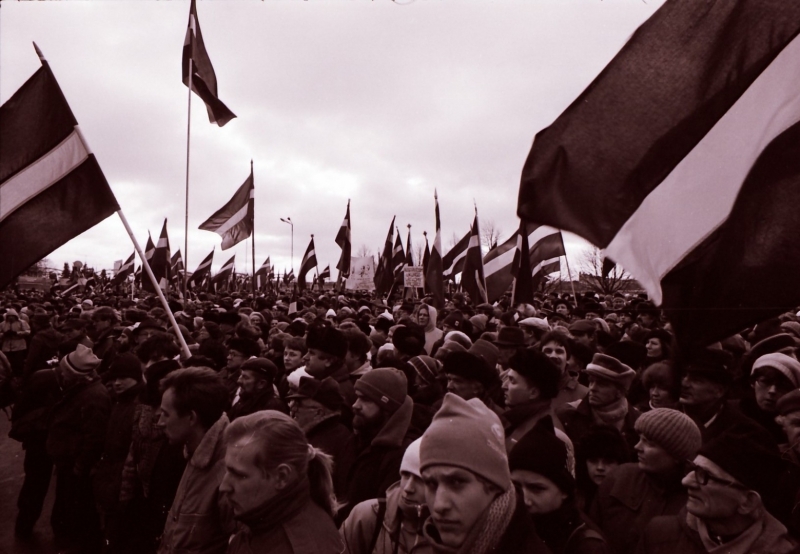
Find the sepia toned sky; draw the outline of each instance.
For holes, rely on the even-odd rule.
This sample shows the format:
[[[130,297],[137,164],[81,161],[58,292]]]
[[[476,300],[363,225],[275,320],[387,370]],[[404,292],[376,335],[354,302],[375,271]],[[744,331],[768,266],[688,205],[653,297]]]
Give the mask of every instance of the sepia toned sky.
[[[641,22],[651,16],[664,0],[409,0],[394,2],[386,0],[201,0],[196,7],[206,46],[216,72],[220,97],[238,117],[221,129],[209,123],[202,100],[192,97],[188,267],[191,271],[215,245],[215,271],[235,252],[237,271],[250,270],[250,241],[223,252],[219,235],[196,228],[231,197],[247,176],[253,159],[256,191],[256,267],[269,255],[279,273],[290,266],[290,227],[279,220],[290,216],[294,224],[294,271],[313,233],[320,269],[330,263],[334,279],[340,250],[333,241],[350,198],[354,255],[364,250],[377,256],[394,214],[405,244],[408,223],[415,247],[434,234],[433,189],[438,189],[445,251],[468,230],[476,203],[482,225],[493,223],[504,241],[517,227],[516,204],[520,173],[535,133],[550,124],[607,64]],[[172,250],[183,249],[188,91],[181,81],[181,52],[188,19],[189,0],[1,2],[0,9],[0,102],[4,102],[40,65],[31,43],[42,49],[142,247],[149,231],[156,237],[166,216]],[[47,256],[55,267],[78,259],[100,269],[131,254],[132,246],[119,219],[115,215]],[[565,235],[571,263],[575,264],[585,243],[573,235]]]

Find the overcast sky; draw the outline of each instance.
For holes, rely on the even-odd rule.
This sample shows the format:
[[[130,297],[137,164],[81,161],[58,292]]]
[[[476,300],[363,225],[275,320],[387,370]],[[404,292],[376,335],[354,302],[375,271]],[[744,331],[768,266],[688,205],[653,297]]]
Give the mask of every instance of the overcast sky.
[[[550,124],[606,65],[636,28],[662,4],[663,0],[404,1],[360,0],[198,1],[198,18],[218,82],[220,97],[238,117],[221,129],[209,123],[204,105],[196,95],[192,98],[188,266],[191,271],[216,244],[215,270],[235,252],[238,272],[250,265],[250,241],[223,252],[219,236],[196,227],[228,200],[247,175],[253,158],[256,190],[256,265],[270,255],[279,273],[290,266],[290,228],[280,217],[293,219],[295,271],[313,232],[320,269],[330,263],[334,277],[340,251],[334,240],[350,198],[354,255],[364,247],[374,255],[381,249],[394,214],[405,244],[408,223],[415,246],[434,234],[433,189],[438,189],[445,251],[470,228],[475,201],[482,223],[493,222],[505,240],[517,227],[516,204],[520,173],[535,133]],[[172,251],[183,250],[187,119],[187,88],[181,83],[181,52],[188,19],[189,1],[92,1],[1,2],[0,9],[0,102],[5,102],[40,65],[31,42],[41,47],[143,248],[148,230],[156,237],[166,216]],[[102,269],[131,254],[132,246],[119,219],[115,215],[47,256],[56,267],[77,259]],[[573,264],[585,243],[567,234],[567,248]]]

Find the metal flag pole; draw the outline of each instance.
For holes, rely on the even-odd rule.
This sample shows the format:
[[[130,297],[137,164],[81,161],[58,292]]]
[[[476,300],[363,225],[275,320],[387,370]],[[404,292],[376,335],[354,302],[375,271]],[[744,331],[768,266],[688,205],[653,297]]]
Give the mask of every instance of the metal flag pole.
[[[134,246],[142,261],[142,267],[150,279],[165,311],[169,319],[173,329],[177,337],[182,350],[186,358],[191,357],[191,352],[181,333],[177,323],[160,286],[138,242],[135,237],[129,224],[121,209],[117,212]]]
[[[254,187],[253,162],[251,158],[251,182],[253,186],[253,209],[252,232],[251,252],[252,262],[251,288],[254,299],[256,295],[255,270],[255,210]]]
[[[192,78],[193,72],[193,58],[189,57],[188,94],[187,138],[186,160],[185,183],[185,226],[184,249],[184,264],[188,269],[188,228],[189,206],[189,183],[190,161],[190,139],[191,117]],[[188,272],[184,271],[183,288],[184,308],[188,300],[187,293],[187,276]]]

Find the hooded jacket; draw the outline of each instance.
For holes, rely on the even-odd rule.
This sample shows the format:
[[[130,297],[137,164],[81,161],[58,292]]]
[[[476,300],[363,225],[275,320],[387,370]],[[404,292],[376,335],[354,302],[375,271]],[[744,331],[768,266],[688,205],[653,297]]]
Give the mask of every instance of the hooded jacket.
[[[7,353],[10,352],[25,351],[28,347],[25,337],[30,334],[30,326],[26,321],[22,320],[16,310],[12,309],[8,309],[0,326],[0,343],[2,351]],[[16,316],[17,320],[12,322],[7,319],[11,316]]]
[[[437,328],[437,322],[438,312],[434,307],[426,304],[429,316],[429,324],[424,328],[425,334],[425,340],[424,349],[427,355],[432,355],[431,352],[435,343],[443,337],[443,331]]]

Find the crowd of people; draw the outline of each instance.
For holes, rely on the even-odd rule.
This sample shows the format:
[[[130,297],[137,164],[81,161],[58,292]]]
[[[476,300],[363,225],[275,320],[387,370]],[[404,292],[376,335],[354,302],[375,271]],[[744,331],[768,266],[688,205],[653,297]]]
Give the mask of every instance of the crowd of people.
[[[136,299],[103,291],[77,298],[16,291],[0,297],[0,399],[11,415],[11,437],[24,446],[24,479],[18,496],[15,531],[17,541],[32,541],[54,475],[55,497],[49,521],[60,552],[113,554],[378,553],[732,554],[800,552],[800,313],[788,312],[699,351],[681,352],[676,349],[668,320],[644,295],[537,294],[532,304],[512,305],[508,297],[477,305],[455,292],[439,310],[431,298],[384,300],[365,293],[306,292],[302,295],[198,294],[186,303],[172,296],[168,304],[177,329],[156,297]]]

